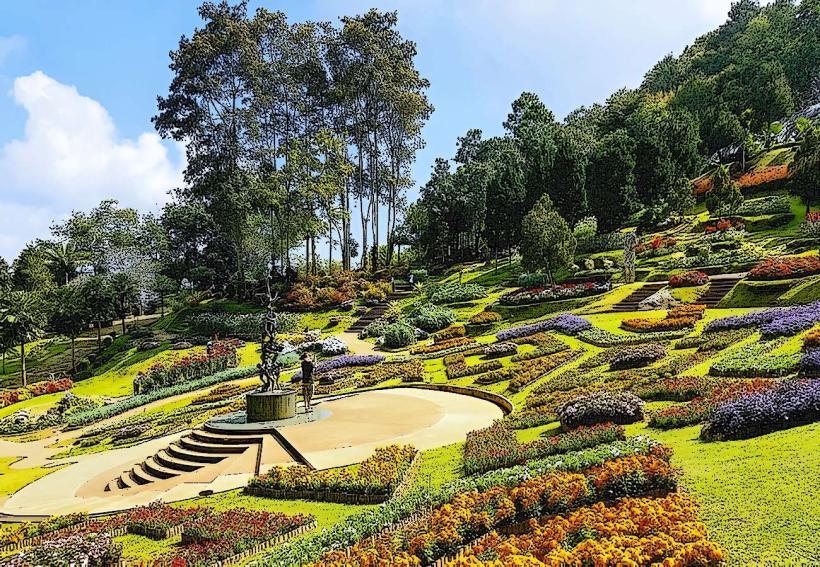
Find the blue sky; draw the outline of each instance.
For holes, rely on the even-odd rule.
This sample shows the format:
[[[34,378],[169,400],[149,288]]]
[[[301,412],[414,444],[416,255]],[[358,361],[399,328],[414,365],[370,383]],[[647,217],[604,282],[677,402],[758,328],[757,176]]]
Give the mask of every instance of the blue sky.
[[[11,260],[28,240],[48,235],[48,226],[74,209],[88,209],[106,196],[143,210],[157,210],[168,198],[165,192],[181,180],[181,148],[157,138],[150,123],[157,95],[166,93],[169,82],[168,55],[182,34],[189,35],[198,23],[197,2],[184,0],[52,1],[0,2],[0,255]],[[679,53],[689,42],[723,21],[731,0],[393,0],[303,0],[253,1],[250,6],[283,10],[292,21],[336,18],[365,11],[370,7],[398,10],[401,33],[418,44],[417,67],[432,83],[429,96],[436,109],[424,131],[428,146],[419,153],[413,172],[417,187],[424,183],[435,157],[452,157],[457,136],[476,126],[489,135],[497,134],[513,100],[524,90],[535,91],[559,118],[580,105],[601,101],[621,86],[638,86],[645,71],[667,52]]]

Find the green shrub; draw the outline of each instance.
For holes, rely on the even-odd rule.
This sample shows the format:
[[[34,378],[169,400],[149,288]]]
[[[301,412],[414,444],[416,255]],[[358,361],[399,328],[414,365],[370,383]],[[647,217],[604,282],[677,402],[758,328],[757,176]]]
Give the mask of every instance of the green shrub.
[[[446,283],[434,286],[431,286],[427,293],[430,301],[435,304],[459,303],[483,298],[487,296],[486,290],[483,286],[476,284]]]
[[[383,341],[384,346],[388,348],[403,348],[415,343],[415,330],[409,325],[402,322],[397,322],[389,325],[384,328]]]
[[[455,322],[456,318],[455,314],[450,309],[429,303],[423,304],[415,309],[413,313],[408,318],[408,322],[416,327],[428,332],[434,332],[445,328],[451,325]]]

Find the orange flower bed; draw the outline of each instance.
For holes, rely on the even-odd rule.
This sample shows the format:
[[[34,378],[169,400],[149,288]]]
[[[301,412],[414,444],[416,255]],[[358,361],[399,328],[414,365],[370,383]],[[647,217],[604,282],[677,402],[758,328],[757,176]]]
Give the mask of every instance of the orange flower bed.
[[[453,348],[475,343],[474,339],[463,337],[456,337],[456,338],[444,340],[440,342],[434,342],[434,344],[416,346],[411,349],[411,354],[429,354],[438,352]]]
[[[706,308],[704,305],[692,304],[685,304],[670,309],[665,317],[661,319],[633,318],[623,320],[621,325],[624,329],[636,332],[656,332],[682,329],[688,327],[694,327],[697,321],[702,318]]]
[[[809,331],[804,335],[803,340],[803,348],[811,348],[820,347],[820,328],[814,328]]]
[[[742,188],[755,186],[775,181],[786,179],[789,177],[789,167],[787,163],[783,165],[779,165],[760,168],[744,174],[738,179],[738,183]]]
[[[557,516],[541,523],[531,519],[529,534],[503,538],[495,532],[475,545],[462,557],[448,563],[449,567],[468,567],[514,565],[533,567],[544,565],[662,565],[666,566],[715,565],[725,561],[725,554],[717,544],[709,540],[706,527],[697,518],[697,506],[690,496],[675,493],[661,499],[639,498],[627,498],[612,506],[597,503],[565,516]]]

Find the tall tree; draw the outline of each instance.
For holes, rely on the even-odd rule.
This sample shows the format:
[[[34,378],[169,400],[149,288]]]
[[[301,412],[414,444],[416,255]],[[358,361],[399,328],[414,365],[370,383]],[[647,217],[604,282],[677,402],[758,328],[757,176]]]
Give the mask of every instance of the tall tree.
[[[522,223],[522,236],[521,247],[523,268],[532,271],[546,271],[550,282],[554,284],[554,272],[572,263],[576,246],[576,242],[571,229],[567,223],[554,208],[548,195],[544,195],[524,217]]]
[[[69,338],[71,349],[71,370],[73,375],[76,367],[76,352],[75,345],[77,337],[88,328],[91,320],[84,297],[82,295],[82,288],[78,285],[69,284],[56,289],[52,301],[53,306],[49,318],[49,326],[56,332]]]
[[[706,196],[706,206],[710,213],[715,216],[728,215],[733,215],[742,204],[744,200],[739,184],[731,178],[727,165],[720,165],[715,171],[712,177],[712,187]]]
[[[814,125],[805,130],[793,164],[790,168],[792,175],[790,183],[794,191],[800,195],[807,204],[806,214],[810,213],[812,205],[817,203],[820,198],[820,126]]]
[[[26,344],[42,336],[47,322],[47,313],[42,297],[37,293],[25,291],[12,291],[0,298],[0,332],[7,335],[14,343],[20,347],[20,376],[23,387],[27,386],[26,349]]]
[[[110,277],[109,283],[112,293],[114,313],[121,319],[121,327],[124,335],[126,332],[126,316],[132,312],[138,300],[138,295],[139,291],[137,283],[131,274],[124,272],[118,272]]]
[[[52,244],[45,249],[45,253],[48,261],[60,281],[67,285],[71,279],[76,276],[78,269],[89,259],[90,255],[77,249],[75,245],[71,242],[61,242]]]
[[[91,322],[95,324],[97,331],[97,346],[101,349],[101,330],[103,322],[110,320],[114,314],[114,295],[108,278],[104,276],[85,276],[78,282],[84,302],[84,308],[89,315]]]

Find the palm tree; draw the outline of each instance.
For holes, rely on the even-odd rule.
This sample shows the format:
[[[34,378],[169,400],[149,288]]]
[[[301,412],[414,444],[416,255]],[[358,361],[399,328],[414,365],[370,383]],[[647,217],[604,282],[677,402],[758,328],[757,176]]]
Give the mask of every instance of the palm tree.
[[[21,375],[22,386],[27,386],[27,380],[25,354],[25,347],[26,343],[37,339],[43,334],[46,323],[46,312],[40,298],[37,294],[25,291],[11,291],[0,300],[0,328],[3,334],[8,334],[14,343],[20,345]]]
[[[78,268],[86,262],[89,258],[88,254],[77,249],[74,244],[67,242],[56,243],[46,248],[46,257],[49,264],[59,276],[63,279],[66,285],[76,273]]]

